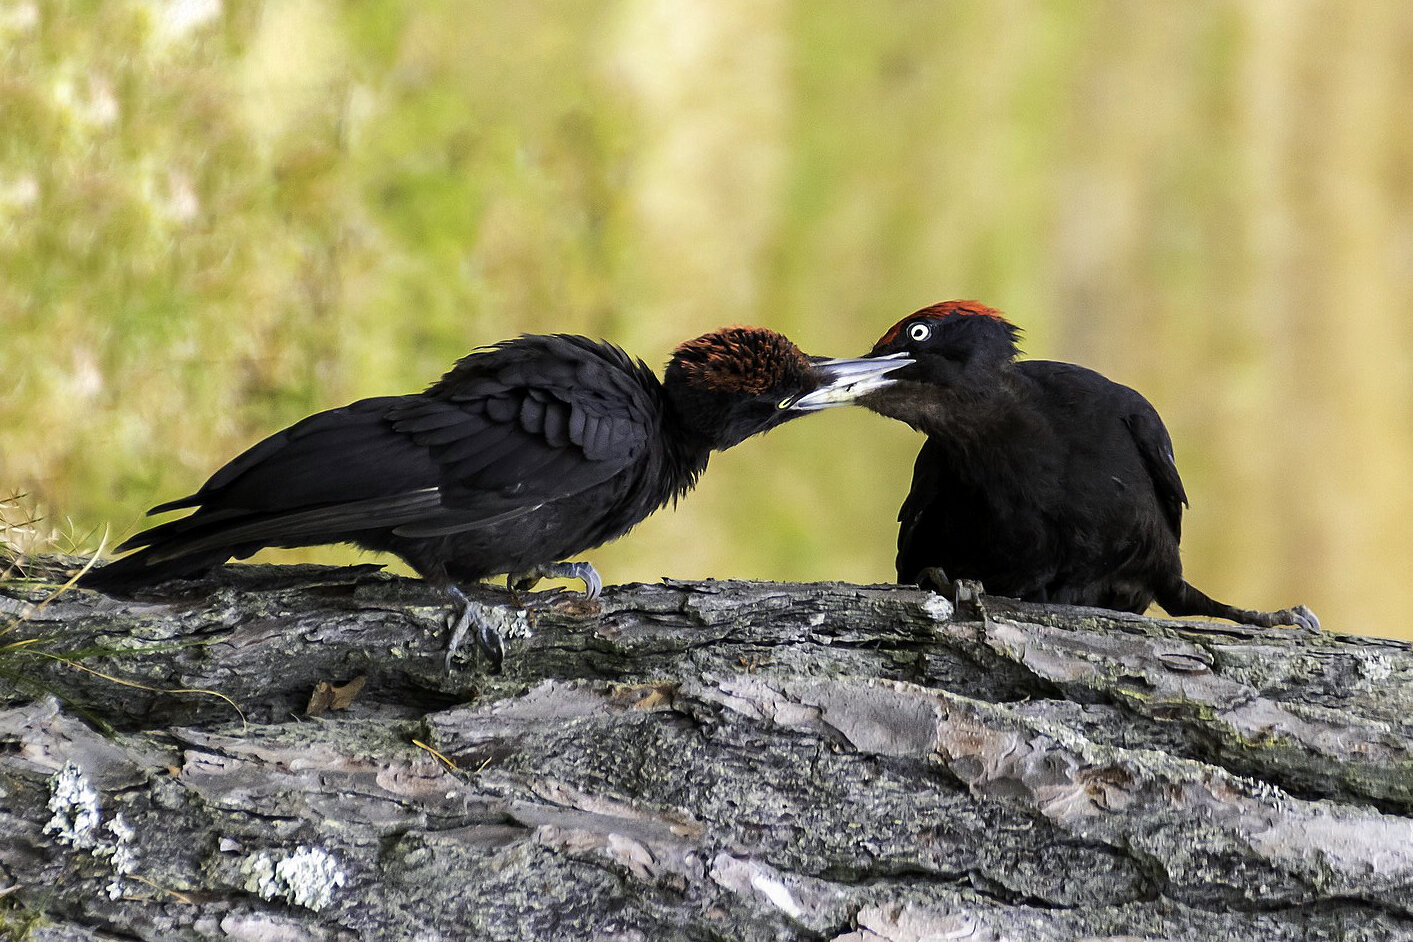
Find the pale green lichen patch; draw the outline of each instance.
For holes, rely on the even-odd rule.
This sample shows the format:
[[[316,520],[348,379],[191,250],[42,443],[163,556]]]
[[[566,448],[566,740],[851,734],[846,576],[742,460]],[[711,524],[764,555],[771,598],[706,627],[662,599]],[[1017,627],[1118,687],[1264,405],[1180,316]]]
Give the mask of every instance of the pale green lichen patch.
[[[527,639],[532,636],[531,624],[525,609],[518,606],[496,605],[486,605],[479,603],[474,603],[483,619],[497,630],[503,638]]]
[[[922,603],[921,608],[936,621],[943,622],[950,621],[954,613],[954,605],[943,596],[934,594],[927,597]]]
[[[59,842],[81,849],[92,849],[98,845],[98,828],[101,821],[101,813],[98,793],[79,768],[70,761],[49,779],[50,795],[48,806],[53,815],[43,828],[45,834],[54,834]]]
[[[57,841],[75,848],[89,851],[96,860],[108,860],[116,877],[105,888],[111,899],[118,899],[127,891],[121,878],[135,871],[138,857],[133,845],[135,830],[118,814],[103,826],[100,795],[80,769],[72,762],[68,762],[50,778],[50,797],[47,808],[54,813],[42,830],[47,834],[54,834]],[[104,838],[105,832],[112,837]]]
[[[267,899],[281,898],[293,904],[315,911],[321,910],[332,902],[334,889],[345,885],[347,877],[333,856],[321,849],[299,846],[294,853],[278,861],[263,852],[248,858],[241,864],[241,872],[246,875],[245,889]]]
[[[1372,651],[1354,651],[1356,668],[1362,679],[1372,683],[1376,683],[1387,679],[1395,672],[1395,662],[1387,656]]]
[[[107,829],[114,837],[113,843],[105,848],[106,853],[110,856],[115,878],[104,887],[110,898],[115,900],[123,896],[127,890],[121,877],[132,873],[136,870],[137,855],[131,843],[137,832],[123,819],[121,814],[115,814],[113,818],[107,825]],[[101,856],[104,852],[96,852],[95,856]]]

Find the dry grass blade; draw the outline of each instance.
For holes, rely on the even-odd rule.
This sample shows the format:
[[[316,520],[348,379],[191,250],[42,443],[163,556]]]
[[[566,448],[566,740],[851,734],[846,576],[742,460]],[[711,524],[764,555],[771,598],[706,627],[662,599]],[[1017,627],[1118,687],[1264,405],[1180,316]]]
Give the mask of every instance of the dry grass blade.
[[[439,760],[449,771],[454,772],[460,771],[452,760],[442,753],[434,748],[418,740],[413,739],[412,744],[426,751]]]

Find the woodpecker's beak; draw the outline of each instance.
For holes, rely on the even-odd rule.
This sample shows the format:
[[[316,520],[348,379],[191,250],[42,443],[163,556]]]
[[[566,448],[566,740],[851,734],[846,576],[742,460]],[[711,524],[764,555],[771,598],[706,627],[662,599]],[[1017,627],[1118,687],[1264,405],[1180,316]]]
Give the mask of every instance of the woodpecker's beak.
[[[853,359],[822,360],[814,362],[814,374],[820,381],[819,387],[799,397],[788,406],[790,411],[807,412],[848,404],[870,392],[890,385],[894,382],[887,374],[911,365],[914,361],[903,352],[884,356]]]

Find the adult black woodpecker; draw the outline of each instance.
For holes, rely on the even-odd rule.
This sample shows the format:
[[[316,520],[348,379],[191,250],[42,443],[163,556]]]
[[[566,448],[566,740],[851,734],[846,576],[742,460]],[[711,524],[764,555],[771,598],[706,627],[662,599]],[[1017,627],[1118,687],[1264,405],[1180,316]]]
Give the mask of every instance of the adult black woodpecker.
[[[1017,360],[1019,330],[995,310],[975,301],[955,300],[927,307],[894,324],[875,345],[872,356],[907,355],[914,363],[892,375],[894,381],[865,392],[857,401],[871,410],[902,421],[928,436],[916,460],[910,492],[901,508],[896,566],[899,583],[978,579],[989,593],[1031,601],[1082,605],[1142,613],[1155,601],[1170,614],[1214,617],[1263,626],[1290,624],[1318,630],[1319,622],[1307,607],[1268,612],[1240,609],[1212,599],[1184,580],[1179,549],[1182,514],[1188,500],[1175,463],[1170,435],[1152,405],[1139,393],[1080,365],[1040,360]],[[843,399],[837,390],[823,389],[807,396],[796,408]]]
[[[807,356],[783,335],[762,328],[728,327],[683,343],[675,351],[660,382],[649,367],[610,344],[567,334],[524,336],[472,352],[423,393],[366,399],[311,416],[259,442],[216,472],[195,494],[155,506],[149,514],[194,507],[194,513],[139,533],[118,548],[137,551],[86,574],[80,584],[118,595],[169,579],[194,577],[233,557],[244,558],[263,548],[343,543],[399,556],[428,581],[446,589],[459,602],[460,612],[449,647],[448,665],[468,627],[475,623],[478,643],[498,670],[504,647],[494,628],[477,619],[459,585],[506,573],[514,587],[528,587],[541,577],[582,578],[589,598],[599,593],[602,581],[590,563],[564,560],[615,538],[693,486],[712,454],[814,409],[796,405],[803,396],[826,386],[859,392],[883,383],[906,359],[824,360]]]

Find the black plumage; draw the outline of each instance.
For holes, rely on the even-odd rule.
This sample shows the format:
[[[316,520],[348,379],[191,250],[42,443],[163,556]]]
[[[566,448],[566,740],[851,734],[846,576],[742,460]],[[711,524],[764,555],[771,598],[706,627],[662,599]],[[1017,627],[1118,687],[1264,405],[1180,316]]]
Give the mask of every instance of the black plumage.
[[[588,564],[561,564],[564,559],[613,539],[692,487],[713,450],[724,449],[801,413],[792,406],[800,396],[828,383],[854,384],[883,375],[901,363],[811,360],[784,336],[759,328],[727,328],[680,345],[660,382],[645,364],[612,345],[573,335],[525,336],[471,353],[422,394],[367,399],[311,416],[260,442],[216,472],[195,494],[154,507],[153,513],[194,507],[192,514],[142,532],[118,548],[137,551],[87,574],[81,584],[119,594],[168,579],[195,576],[233,557],[247,557],[261,548],[343,543],[399,555],[427,580],[446,588],[500,574],[530,581],[542,574],[579,576],[596,595],[599,577]],[[498,660],[497,641],[483,634],[482,645]]]
[[[896,381],[859,399],[868,408],[905,422],[929,436],[917,457],[911,489],[899,513],[898,581],[911,584],[939,569],[948,579],[978,579],[990,593],[1033,601],[1076,604],[1143,613],[1154,600],[1170,614],[1221,617],[1245,623],[1319,625],[1308,608],[1263,612],[1235,608],[1210,598],[1184,580],[1179,549],[1182,516],[1187,500],[1167,430],[1153,406],[1137,392],[1082,366],[1042,360],[1017,361],[1018,330],[997,312],[974,301],[951,301],[918,311],[889,330],[874,348],[874,355],[905,353],[916,362],[893,376]]]

